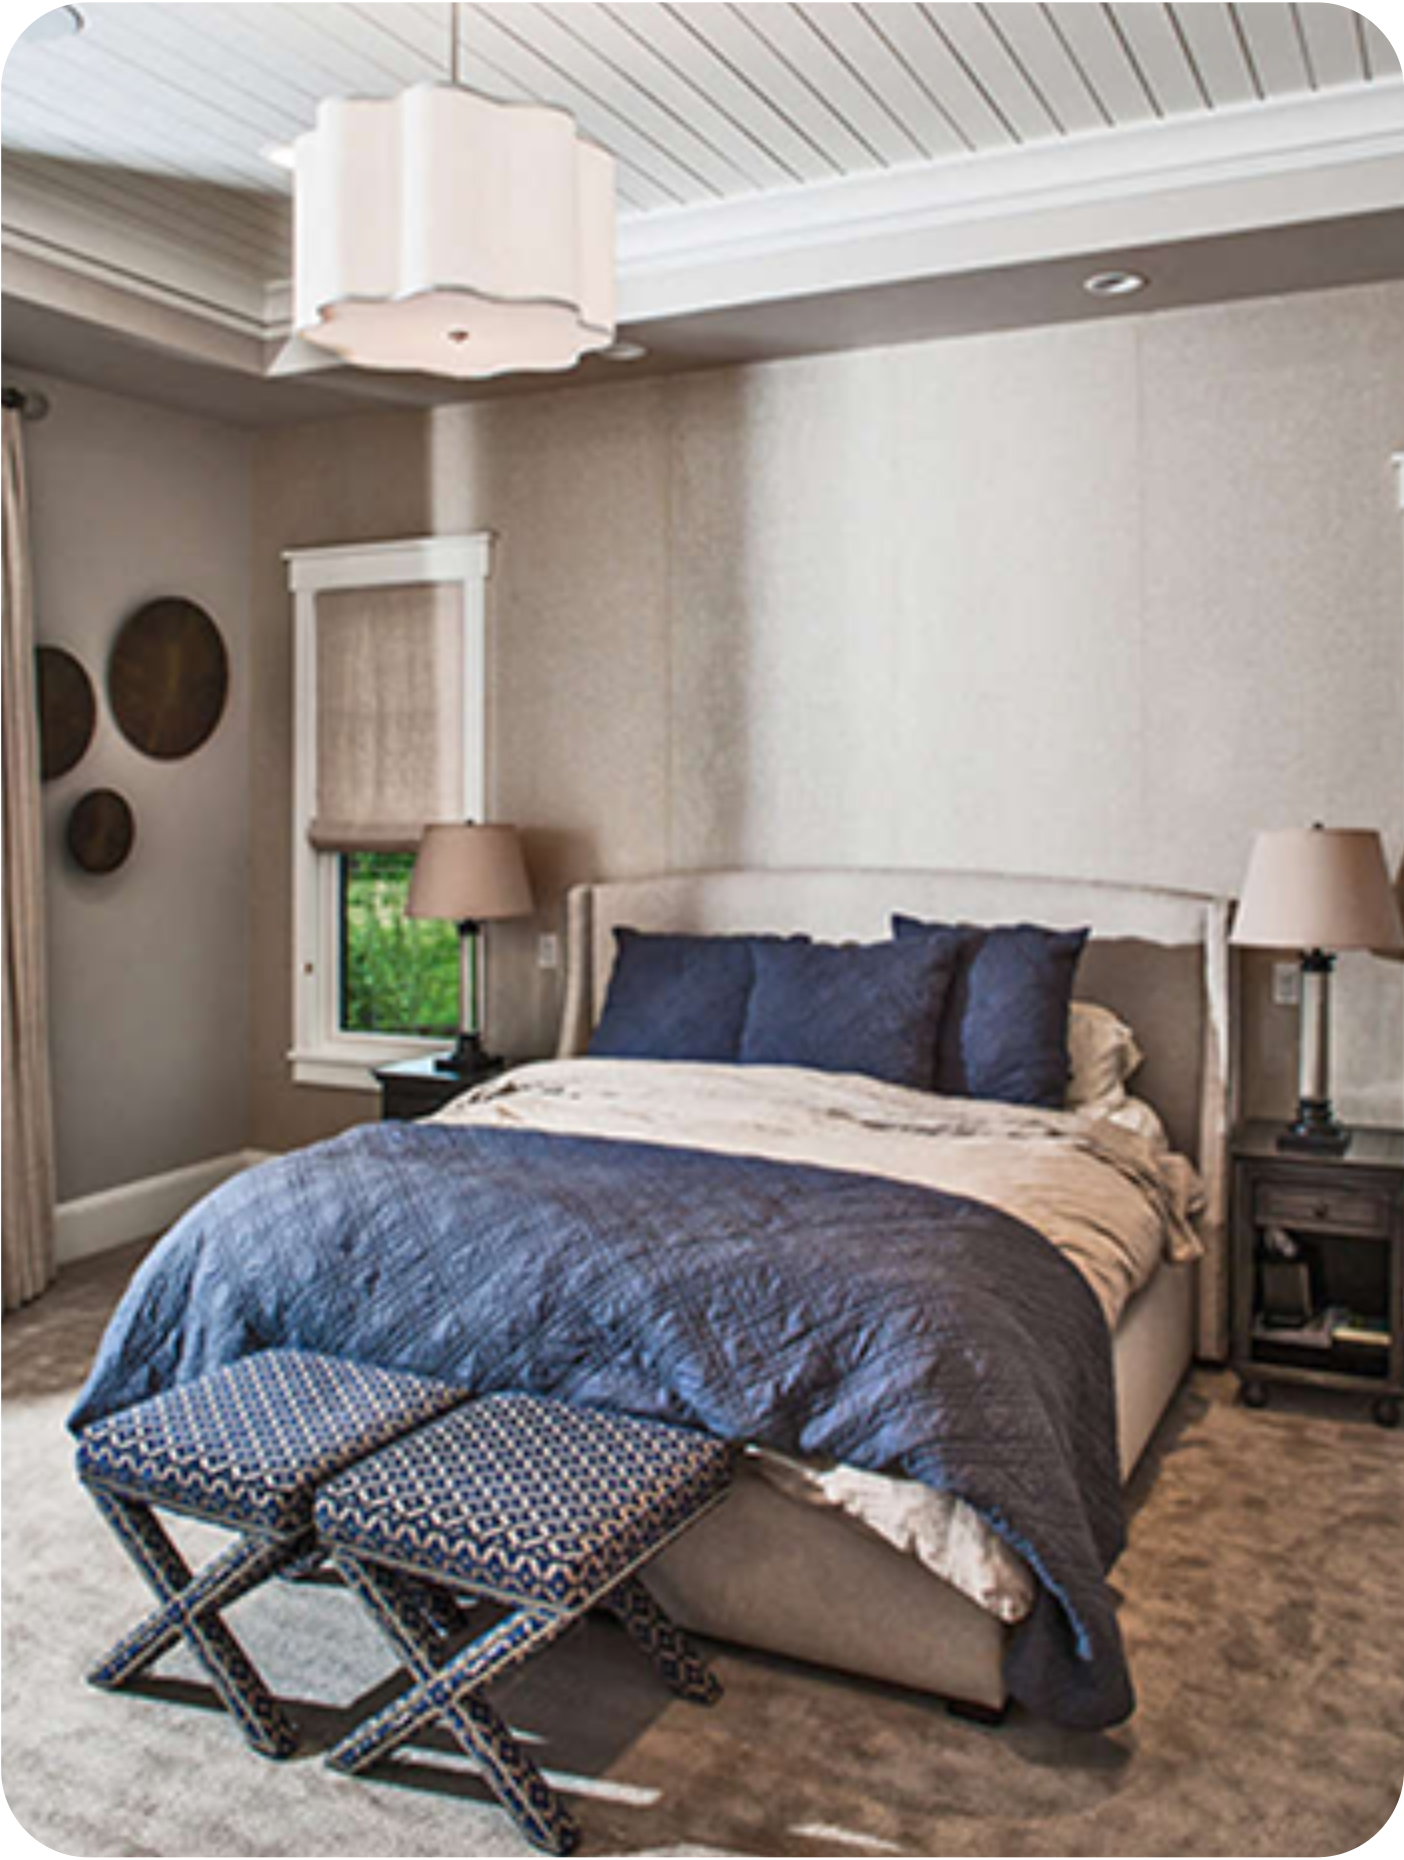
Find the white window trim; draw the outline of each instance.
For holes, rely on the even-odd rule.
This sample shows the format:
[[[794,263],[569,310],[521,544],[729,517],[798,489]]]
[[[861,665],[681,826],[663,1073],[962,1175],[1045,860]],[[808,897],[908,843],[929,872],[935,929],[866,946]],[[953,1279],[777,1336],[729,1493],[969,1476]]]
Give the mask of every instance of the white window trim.
[[[293,1043],[288,1055],[294,1083],[373,1092],[373,1067],[443,1049],[443,1041],[396,1036],[346,1034],[339,1027],[340,972],[338,854],[317,851],[307,836],[315,805],[316,735],[316,603],[318,594],[333,590],[436,583],[455,583],[462,589],[464,632],[464,784],[462,818],[484,819],[486,786],[486,670],[487,586],[491,571],[492,535],[485,533],[285,551],[294,628],[293,912]]]

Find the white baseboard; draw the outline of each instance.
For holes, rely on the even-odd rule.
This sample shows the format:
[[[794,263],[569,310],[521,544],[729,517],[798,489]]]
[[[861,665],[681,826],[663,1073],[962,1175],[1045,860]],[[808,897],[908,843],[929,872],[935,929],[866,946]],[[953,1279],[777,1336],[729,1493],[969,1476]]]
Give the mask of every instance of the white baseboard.
[[[130,1242],[160,1233],[197,1201],[232,1176],[267,1158],[268,1151],[244,1150],[124,1184],[60,1204],[56,1211],[56,1260],[61,1265],[97,1255]]]

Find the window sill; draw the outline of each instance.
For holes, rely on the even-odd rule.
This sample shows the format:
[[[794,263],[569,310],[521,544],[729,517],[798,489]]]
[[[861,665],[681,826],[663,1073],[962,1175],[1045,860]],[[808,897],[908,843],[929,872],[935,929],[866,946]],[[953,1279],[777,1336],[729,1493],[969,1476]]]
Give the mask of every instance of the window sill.
[[[288,1054],[293,1084],[374,1094],[380,1090],[373,1068],[442,1051],[447,1043],[441,1040],[385,1040],[376,1040],[373,1046],[360,1044],[314,1050],[293,1050]]]

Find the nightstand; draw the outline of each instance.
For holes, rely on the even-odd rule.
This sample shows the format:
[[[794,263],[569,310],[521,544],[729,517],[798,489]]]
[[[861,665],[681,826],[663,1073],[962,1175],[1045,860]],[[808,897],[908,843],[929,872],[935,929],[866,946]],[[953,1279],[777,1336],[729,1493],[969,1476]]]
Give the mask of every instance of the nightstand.
[[[1398,1426],[1404,1394],[1404,1131],[1375,1128],[1355,1129],[1350,1148],[1342,1157],[1278,1151],[1277,1123],[1246,1123],[1234,1140],[1233,1309],[1231,1364],[1247,1406],[1265,1406],[1270,1383],[1311,1386],[1368,1395],[1380,1425]]]
[[[432,1114],[473,1086],[501,1077],[508,1068],[505,1064],[487,1075],[471,1078],[437,1068],[434,1055],[391,1063],[375,1068],[374,1075],[381,1088],[381,1120],[413,1120]]]

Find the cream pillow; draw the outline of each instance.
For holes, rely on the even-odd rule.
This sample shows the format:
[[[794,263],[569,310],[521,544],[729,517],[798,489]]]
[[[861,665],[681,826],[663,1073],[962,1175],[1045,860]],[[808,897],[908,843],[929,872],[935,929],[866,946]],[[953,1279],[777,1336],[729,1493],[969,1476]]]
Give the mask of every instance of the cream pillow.
[[[1065,1103],[1070,1110],[1109,1102],[1108,1108],[1124,1099],[1126,1083],[1144,1059],[1131,1029],[1113,1011],[1096,1004],[1076,1000],[1071,1003],[1067,1033],[1070,1073]]]

